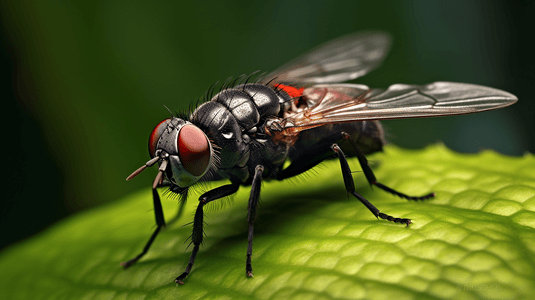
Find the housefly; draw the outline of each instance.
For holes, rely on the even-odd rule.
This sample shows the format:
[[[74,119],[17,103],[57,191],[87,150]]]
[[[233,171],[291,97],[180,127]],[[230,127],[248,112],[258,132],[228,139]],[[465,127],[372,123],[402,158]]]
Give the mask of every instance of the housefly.
[[[123,264],[125,268],[131,266],[146,253],[165,223],[157,187],[165,187],[185,200],[189,188],[202,181],[226,178],[231,182],[201,194],[194,217],[191,239],[193,249],[185,270],[174,281],[181,284],[191,271],[203,239],[204,209],[206,204],[236,193],[241,185],[251,186],[248,208],[248,244],[246,252],[246,276],[253,277],[251,261],[254,226],[262,181],[271,179],[282,180],[305,172],[326,159],[334,158],[339,160],[346,190],[368,208],[376,217],[408,226],[412,220],[384,214],[355,190],[352,172],[345,157],[353,156],[357,158],[369,183],[387,192],[409,200],[421,200],[433,197],[433,193],[421,196],[409,196],[384,185],[377,180],[364,155],[381,150],[385,142],[380,120],[466,114],[505,107],[518,101],[514,95],[497,89],[465,83],[439,82],[423,85],[394,84],[386,89],[371,89],[362,84],[340,83],[360,77],[378,67],[388,52],[390,44],[390,36],[379,32],[354,33],[331,41],[294,60],[253,83],[245,83],[224,87],[208,101],[200,105],[189,115],[169,117],[156,125],[149,137],[149,152],[151,159],[127,178],[129,180],[148,167],[158,164],[158,172],[152,186],[153,201],[157,227],[140,254]]]

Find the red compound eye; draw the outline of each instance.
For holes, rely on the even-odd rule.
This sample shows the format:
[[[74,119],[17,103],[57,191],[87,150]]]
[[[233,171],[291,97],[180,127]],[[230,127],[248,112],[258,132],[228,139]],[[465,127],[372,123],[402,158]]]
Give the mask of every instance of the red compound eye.
[[[205,173],[209,166],[211,156],[209,142],[204,133],[197,127],[191,124],[187,124],[181,129],[178,137],[177,144],[180,159],[185,169],[191,174],[195,176],[200,176]]]
[[[154,157],[156,149],[157,144],[159,139],[167,127],[171,119],[168,118],[160,122],[153,130],[150,135],[149,140],[149,153],[151,157]]]

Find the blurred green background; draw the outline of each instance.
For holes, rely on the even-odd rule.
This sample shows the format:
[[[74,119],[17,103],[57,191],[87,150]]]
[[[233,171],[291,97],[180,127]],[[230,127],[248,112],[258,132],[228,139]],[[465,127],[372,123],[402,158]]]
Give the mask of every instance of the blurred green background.
[[[440,141],[456,151],[469,152],[491,149],[510,155],[521,155],[527,151],[535,152],[533,126],[535,66],[533,56],[533,35],[535,8],[533,1],[199,1],[193,2],[111,1],[1,1],[1,45],[3,116],[4,147],[2,184],[7,195],[2,198],[0,222],[3,231],[0,248],[31,235],[69,214],[114,200],[138,189],[148,189],[155,173],[150,171],[127,183],[124,178],[148,159],[147,146],[148,135],[157,123],[168,116],[164,104],[173,110],[185,109],[217,81],[258,70],[270,71],[318,44],[348,33],[363,30],[381,30],[392,34],[394,46],[382,67],[357,81],[373,87],[385,87],[394,83],[424,84],[439,80],[480,84],[502,89],[517,95],[520,101],[512,107],[474,115],[429,119],[396,120],[385,122],[389,141],[405,148],[418,148]]]

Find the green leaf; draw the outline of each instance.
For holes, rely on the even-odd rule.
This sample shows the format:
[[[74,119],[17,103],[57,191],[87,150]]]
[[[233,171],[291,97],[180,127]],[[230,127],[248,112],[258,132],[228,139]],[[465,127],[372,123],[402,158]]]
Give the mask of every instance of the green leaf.
[[[412,151],[390,146],[382,153],[369,156],[377,177],[382,183],[408,194],[420,195],[434,191],[437,198],[418,202],[403,200],[377,189],[370,189],[355,159],[350,161],[358,191],[382,211],[393,216],[413,219],[410,227],[376,219],[359,201],[346,195],[338,161],[329,161],[296,180],[264,183],[255,232],[253,259],[254,278],[245,277],[245,256],[247,244],[247,210],[248,188],[240,188],[232,204],[218,210],[216,204],[206,209],[206,237],[191,273],[183,285],[177,286],[172,280],[185,269],[190,253],[186,241],[191,231],[191,221],[200,191],[191,195],[184,216],[161,232],[147,255],[130,269],[122,270],[120,263],[133,257],[140,251],[155,227],[150,188],[109,205],[67,219],[33,238],[7,249],[0,256],[0,293],[2,299],[418,299],[513,299],[530,298],[535,292],[535,156],[507,157],[488,150],[476,155],[453,153],[440,144],[418,151]],[[176,201],[162,198],[167,219],[171,219],[177,209]],[[205,185],[203,191],[222,183]],[[141,178],[150,181],[145,173]]]

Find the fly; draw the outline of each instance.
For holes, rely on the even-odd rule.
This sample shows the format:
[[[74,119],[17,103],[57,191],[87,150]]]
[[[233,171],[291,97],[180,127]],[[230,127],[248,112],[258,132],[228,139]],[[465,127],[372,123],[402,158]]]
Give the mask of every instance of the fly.
[[[388,35],[378,32],[355,33],[331,41],[292,61],[254,83],[247,83],[223,89],[188,115],[165,119],[154,128],[149,138],[149,152],[151,159],[127,178],[131,179],[148,167],[158,164],[158,172],[152,186],[153,201],[157,227],[140,254],[123,264],[126,269],[146,254],[165,222],[157,187],[167,187],[185,201],[190,187],[201,181],[226,179],[231,182],[201,194],[193,221],[192,240],[193,250],[185,270],[174,281],[181,284],[190,273],[203,240],[204,206],[208,203],[236,193],[240,186],[251,186],[248,208],[248,244],[246,254],[246,276],[252,277],[253,232],[262,180],[281,180],[295,176],[312,168],[324,160],[334,158],[339,160],[346,191],[365,205],[376,217],[408,226],[412,220],[391,216],[384,213],[355,191],[354,181],[346,157],[357,157],[369,184],[407,200],[422,200],[434,197],[434,193],[421,196],[410,196],[384,185],[377,180],[364,155],[382,150],[385,140],[379,120],[466,114],[505,107],[518,101],[514,95],[497,89],[465,83],[439,82],[423,85],[394,84],[386,89],[371,89],[361,84],[341,83],[364,75],[379,66],[389,50],[390,40]],[[291,163],[284,167],[286,161]]]

